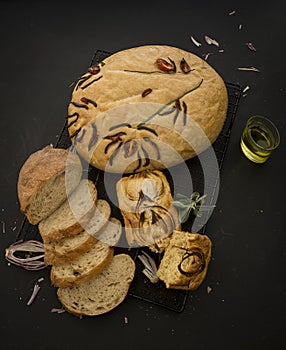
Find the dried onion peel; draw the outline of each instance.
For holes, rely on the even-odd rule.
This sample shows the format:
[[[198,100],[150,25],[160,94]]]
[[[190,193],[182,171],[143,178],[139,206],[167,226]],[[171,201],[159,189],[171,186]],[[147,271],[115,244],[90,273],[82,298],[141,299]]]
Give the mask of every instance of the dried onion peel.
[[[146,268],[142,271],[145,276],[153,283],[157,283],[159,279],[158,278],[156,274],[157,272],[157,267],[155,262],[153,258],[149,256],[146,252],[142,251],[142,253],[145,255],[138,255],[138,257],[145,267]]]
[[[33,291],[30,298],[27,303],[27,306],[30,306],[34,301],[40,290],[40,287],[37,282],[34,286]]]
[[[11,244],[7,249],[6,247],[5,257],[8,261],[27,270],[39,270],[45,268],[46,266],[43,260],[44,256],[44,245],[41,241],[31,240],[25,241],[21,240]],[[16,252],[20,252],[25,253],[25,257],[20,257],[15,255]]]

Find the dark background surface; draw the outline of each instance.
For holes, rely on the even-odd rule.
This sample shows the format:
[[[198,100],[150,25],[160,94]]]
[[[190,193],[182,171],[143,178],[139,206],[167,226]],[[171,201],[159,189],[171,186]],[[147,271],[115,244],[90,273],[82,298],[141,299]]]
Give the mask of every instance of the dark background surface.
[[[259,2],[223,1],[138,2],[134,4],[93,2],[0,1],[0,39],[1,45],[0,66],[1,110],[0,123],[1,129],[0,146],[1,160],[0,233],[1,237],[0,274],[1,278],[0,313],[0,349],[75,349],[79,347],[87,349],[102,347],[109,349],[116,347],[127,349],[143,348],[182,349],[285,349],[285,299],[286,295],[285,280],[286,247],[285,202],[285,101],[286,97],[285,50],[286,37],[284,27],[286,5],[284,1]],[[6,247],[14,241],[23,218],[19,211],[16,188],[18,172],[26,159],[31,153],[50,143],[55,143],[63,125],[71,92],[70,84],[87,69],[95,50],[102,49],[113,52],[142,44],[164,44],[176,46],[198,54],[213,52],[208,61],[226,81],[251,87],[241,99],[221,174],[220,192],[216,208],[208,224],[207,232],[213,242],[213,256],[206,279],[197,291],[190,293],[184,312],[177,313],[129,296],[120,306],[109,313],[98,317],[80,319],[67,313],[55,314],[50,312],[52,307],[59,307],[54,288],[50,286],[48,271],[30,272],[8,264],[4,257]],[[244,157],[239,147],[240,136],[247,119],[254,114],[265,115],[275,122],[281,132],[281,143],[268,162],[262,165],[253,164]],[[44,277],[38,297],[30,307],[26,305],[36,280]],[[215,46],[209,46],[203,41],[204,34],[216,38],[224,52],[220,54]],[[261,72],[240,72],[237,67],[257,67]],[[190,40],[191,34],[203,44],[199,49]],[[245,42],[252,42],[257,49],[254,53],[246,47]],[[235,9],[235,15],[229,15]]]

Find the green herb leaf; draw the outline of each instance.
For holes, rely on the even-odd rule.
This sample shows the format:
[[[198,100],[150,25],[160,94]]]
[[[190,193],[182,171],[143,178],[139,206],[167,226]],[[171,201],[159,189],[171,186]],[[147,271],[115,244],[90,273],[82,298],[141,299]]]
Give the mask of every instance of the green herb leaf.
[[[179,201],[173,201],[173,205],[178,208],[185,209],[187,206],[187,204],[185,204]]]
[[[173,201],[173,205],[175,206],[178,211],[179,219],[181,223],[182,223],[186,222],[191,214],[195,216],[202,216],[198,213],[201,211],[206,211],[211,210],[214,206],[207,205],[203,205],[206,194],[202,196],[197,192],[193,192],[191,196],[189,197],[180,193],[179,192],[176,196],[176,200]]]
[[[187,208],[189,209],[184,209],[183,211],[179,211],[179,219],[181,223],[185,223],[188,219],[192,210],[192,208]]]

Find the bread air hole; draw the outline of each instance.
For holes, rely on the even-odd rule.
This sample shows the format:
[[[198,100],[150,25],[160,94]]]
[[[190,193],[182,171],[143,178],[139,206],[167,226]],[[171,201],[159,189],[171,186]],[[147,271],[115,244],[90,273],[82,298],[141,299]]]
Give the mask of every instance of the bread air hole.
[[[96,301],[90,298],[88,298],[89,301],[93,303],[96,302]]]
[[[107,285],[108,287],[115,286],[116,286],[121,283],[117,282],[112,282]]]
[[[104,310],[106,308],[102,306],[99,306],[95,309],[98,310]]]

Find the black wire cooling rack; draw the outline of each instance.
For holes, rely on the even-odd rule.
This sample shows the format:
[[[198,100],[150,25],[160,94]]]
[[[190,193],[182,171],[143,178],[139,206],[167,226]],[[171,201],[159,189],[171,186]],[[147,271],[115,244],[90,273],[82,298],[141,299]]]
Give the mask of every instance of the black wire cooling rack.
[[[136,265],[135,277],[129,291],[129,295],[154,304],[179,312],[183,310],[188,296],[191,292],[180,290],[168,290],[161,281],[155,284],[150,282],[148,278],[142,273],[143,265],[138,257],[142,250],[149,254],[158,265],[161,258],[160,254],[153,253],[147,248],[115,248],[115,254],[123,252],[130,255],[134,258]],[[226,121],[220,134],[212,146],[217,159],[218,170],[222,167],[232,129],[242,92],[240,86],[234,83],[226,82],[228,94],[228,107]],[[104,182],[106,174],[102,171],[89,166],[88,171],[88,177],[94,181],[98,190],[98,197],[104,199],[108,200],[111,206],[111,215],[119,219],[123,224],[123,219],[115,200],[110,201],[105,189]],[[190,171],[192,178],[193,190],[200,192],[204,187],[204,174],[197,156],[185,163]],[[37,226],[31,225],[25,217],[15,240],[41,239]],[[71,144],[67,128],[67,123],[65,123],[55,146],[59,148],[69,148]],[[211,205],[218,190],[219,180],[219,172],[214,171],[215,177],[212,181],[212,188],[207,192],[210,194],[209,203]],[[96,50],[90,63],[91,66],[101,62],[112,53],[102,50]],[[121,175],[113,174],[108,175],[109,186],[113,182],[115,192],[116,182],[120,179]],[[193,218],[190,218],[186,223],[182,224],[182,229],[191,231]],[[199,232],[203,234],[206,230],[207,223],[202,226]],[[176,170],[180,171],[180,164]],[[168,179],[168,172],[165,173]]]

